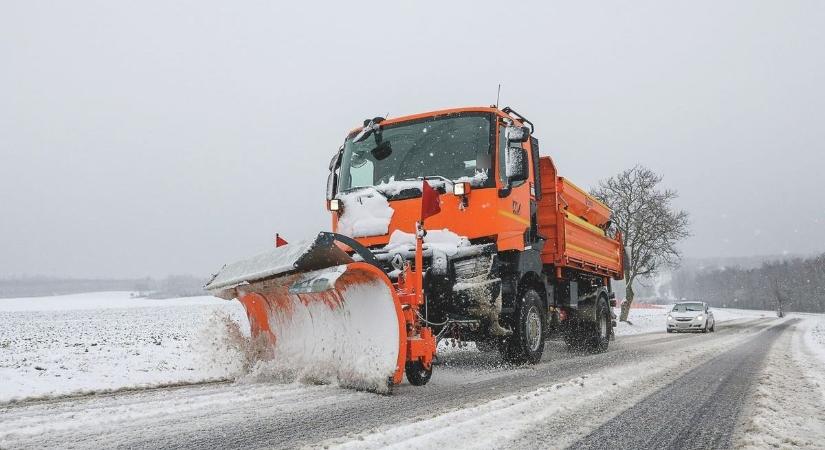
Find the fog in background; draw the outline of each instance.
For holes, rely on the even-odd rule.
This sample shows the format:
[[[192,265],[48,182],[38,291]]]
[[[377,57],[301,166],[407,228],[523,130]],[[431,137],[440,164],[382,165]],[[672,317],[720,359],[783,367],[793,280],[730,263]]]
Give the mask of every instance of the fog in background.
[[[537,2],[529,4],[493,2],[292,2],[46,2],[8,1],[0,4],[0,276],[141,277],[173,273],[208,274],[227,262],[271,248],[275,231],[294,241],[331,226],[323,200],[328,162],[348,131],[369,116],[407,114],[448,107],[494,104],[498,82],[502,84],[502,105],[510,105],[535,123],[543,154],[552,155],[562,175],[585,187],[639,162],[663,174],[666,185],[680,191],[678,206],[691,212],[693,236],[681,246],[688,257],[825,252],[825,88],[825,3],[817,1],[712,1],[686,2]]]

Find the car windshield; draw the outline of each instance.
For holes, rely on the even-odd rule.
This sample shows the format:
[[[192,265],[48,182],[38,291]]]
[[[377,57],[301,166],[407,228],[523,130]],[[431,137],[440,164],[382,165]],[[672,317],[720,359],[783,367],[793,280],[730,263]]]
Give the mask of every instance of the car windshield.
[[[486,187],[494,185],[493,177],[488,175],[492,164],[492,143],[494,139],[491,113],[463,113],[389,125],[373,133],[360,142],[353,142],[354,134],[347,138],[341,166],[339,191],[344,192],[355,188],[367,186],[384,186],[379,190],[389,197],[403,195],[403,190],[397,188],[398,182],[426,176],[443,177],[452,180],[470,181],[475,187]]]
[[[704,305],[701,303],[682,303],[674,305],[672,312],[699,312],[704,310]]]

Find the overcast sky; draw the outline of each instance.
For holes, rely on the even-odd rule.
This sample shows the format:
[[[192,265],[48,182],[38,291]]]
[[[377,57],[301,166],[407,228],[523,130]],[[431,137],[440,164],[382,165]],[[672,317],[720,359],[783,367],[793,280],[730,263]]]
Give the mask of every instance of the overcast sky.
[[[502,104],[512,106],[535,123],[543,154],[553,156],[561,174],[586,187],[638,162],[663,174],[666,186],[680,191],[678,206],[691,212],[693,236],[681,246],[688,257],[825,252],[825,1],[566,2],[542,1],[529,6],[503,2],[288,2],[196,2],[54,2],[8,1],[0,3],[0,276],[38,274],[61,276],[160,276],[172,273],[209,274],[226,262],[270,248],[276,230],[290,239],[308,237],[331,224],[323,205],[327,163],[347,131],[369,116],[408,114],[447,107],[494,104],[497,84],[502,82]]]

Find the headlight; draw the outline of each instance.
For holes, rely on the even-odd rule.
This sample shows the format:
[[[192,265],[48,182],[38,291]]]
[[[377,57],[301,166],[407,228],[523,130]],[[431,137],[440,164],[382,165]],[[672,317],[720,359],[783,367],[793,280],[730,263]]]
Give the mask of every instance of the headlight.
[[[673,318],[670,314],[669,316],[668,314],[667,319],[669,321],[673,320]]]
[[[704,318],[703,315],[702,316],[701,314],[697,316],[696,319],[697,320],[701,321]]]

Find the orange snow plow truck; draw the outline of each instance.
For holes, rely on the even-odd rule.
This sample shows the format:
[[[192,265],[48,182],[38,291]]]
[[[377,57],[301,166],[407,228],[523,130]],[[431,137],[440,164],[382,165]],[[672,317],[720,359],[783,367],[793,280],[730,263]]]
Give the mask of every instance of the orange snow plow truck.
[[[557,173],[551,157],[541,155],[533,124],[510,107],[467,107],[387,119],[378,117],[351,131],[330,162],[326,205],[332,216],[332,232],[321,232],[314,240],[287,244],[246,260],[224,266],[205,287],[215,295],[228,299],[237,298],[245,308],[260,355],[278,366],[334,378],[356,387],[384,392],[402,382],[404,374],[412,385],[424,385],[430,380],[438,341],[445,338],[475,341],[481,351],[497,350],[507,362],[534,364],[541,360],[546,338],[562,336],[570,346],[594,352],[604,352],[613,336],[615,299],[609,280],[623,278],[623,247],[621,235],[611,233],[611,209]]]

